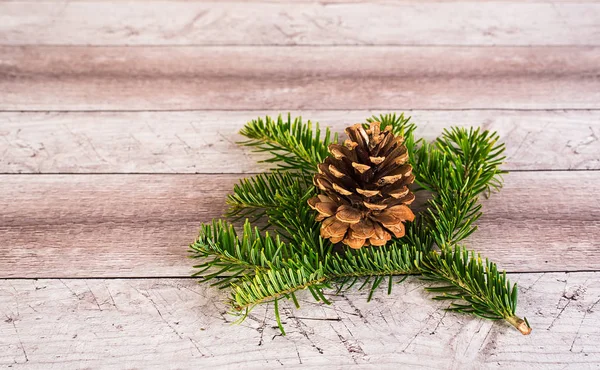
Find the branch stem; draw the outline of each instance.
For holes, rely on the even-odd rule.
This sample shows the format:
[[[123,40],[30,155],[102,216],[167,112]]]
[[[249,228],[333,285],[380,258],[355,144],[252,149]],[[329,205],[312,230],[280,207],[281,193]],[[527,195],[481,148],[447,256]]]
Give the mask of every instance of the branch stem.
[[[523,319],[515,315],[512,316],[505,319],[505,320],[512,325],[524,335],[528,335],[530,334],[532,330]]]

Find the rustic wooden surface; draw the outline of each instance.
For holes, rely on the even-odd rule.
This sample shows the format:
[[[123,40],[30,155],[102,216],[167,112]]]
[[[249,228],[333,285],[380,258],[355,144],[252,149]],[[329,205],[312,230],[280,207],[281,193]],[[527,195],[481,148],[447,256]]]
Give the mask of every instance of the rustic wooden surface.
[[[600,369],[600,276],[600,4],[596,1],[417,1],[413,0],[243,1],[44,1],[0,0],[0,367],[41,369],[90,368],[239,368],[318,367],[476,369],[485,368]],[[478,126],[498,131],[507,145],[505,189],[483,202],[485,214],[467,245],[498,263],[520,287],[518,314],[528,318],[535,331],[525,338],[506,325],[449,313],[424,293],[417,277],[398,285],[390,297],[380,290],[369,304],[363,292],[353,291],[333,299],[333,306],[313,304],[306,295],[301,310],[283,307],[288,336],[280,336],[269,307],[258,307],[242,325],[229,325],[235,319],[227,314],[224,293],[186,277],[192,271],[185,247],[195,238],[199,224],[222,214],[226,194],[238,178],[268,168],[254,162],[262,157],[236,147],[237,131],[247,120],[288,110],[338,130],[373,114],[406,110],[420,126],[418,134],[431,140],[450,125]]]

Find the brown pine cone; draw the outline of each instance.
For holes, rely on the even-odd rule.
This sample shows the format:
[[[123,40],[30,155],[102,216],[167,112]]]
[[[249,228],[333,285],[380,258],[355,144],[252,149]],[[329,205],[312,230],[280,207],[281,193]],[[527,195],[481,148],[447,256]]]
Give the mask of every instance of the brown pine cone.
[[[314,176],[314,183],[323,193],[308,200],[310,207],[318,211],[317,221],[322,221],[321,236],[329,239],[333,243],[342,242],[352,248],[358,249],[366,245],[383,246],[391,239],[391,234],[399,238],[405,234],[404,221],[413,221],[415,216],[408,206],[414,201],[415,197],[408,187],[414,180],[411,167],[408,163],[408,154],[403,138],[394,136],[391,125],[380,131],[380,122],[372,122],[366,130],[362,124],[355,124],[345,130],[349,138],[342,144],[330,144],[329,149],[331,154],[318,168],[319,173]]]

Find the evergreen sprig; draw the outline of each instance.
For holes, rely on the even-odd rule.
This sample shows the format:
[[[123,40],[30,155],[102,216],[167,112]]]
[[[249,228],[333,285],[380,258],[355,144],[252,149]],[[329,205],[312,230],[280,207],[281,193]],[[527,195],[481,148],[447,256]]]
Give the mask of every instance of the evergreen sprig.
[[[451,128],[431,143],[413,138],[416,126],[402,115],[390,114],[370,117],[366,122],[381,122],[382,128],[391,124],[395,135],[404,136],[417,186],[429,196],[424,210],[419,213],[417,219],[406,227],[406,235],[381,247],[338,251],[330,242],[319,235],[320,224],[306,202],[316,191],[311,182],[317,165],[327,157],[329,144],[338,140],[327,128],[323,140],[317,123],[315,131],[310,122],[304,124],[300,118],[283,120],[281,116],[275,121],[268,117],[251,121],[240,132],[250,139],[242,143],[273,155],[268,161],[276,166],[274,171],[240,181],[228,198],[229,210],[227,215],[234,220],[247,218],[239,236],[232,224],[221,220],[202,226],[199,237],[191,246],[192,257],[200,259],[195,276],[202,276],[202,281],[212,281],[221,288],[231,288],[231,304],[235,311],[245,314],[255,306],[265,302],[274,302],[275,314],[280,330],[284,332],[278,312],[278,300],[291,299],[298,307],[297,292],[306,288],[317,301],[329,303],[322,291],[335,285],[338,292],[362,281],[360,288],[370,287],[368,300],[386,279],[388,294],[392,291],[394,279],[399,276],[419,275],[430,284],[426,289],[435,294],[434,299],[452,301],[447,310],[472,314],[489,319],[504,319],[526,335],[531,330],[527,322],[516,316],[517,286],[510,284],[504,272],[499,272],[495,264],[483,259],[458,244],[476,230],[475,221],[482,215],[478,195],[500,189],[504,146],[498,143],[498,134],[476,129]],[[248,219],[263,222],[263,226],[271,231],[264,232],[252,226]]]
[[[303,124],[301,116],[293,120],[289,113],[285,121],[280,114],[276,120],[267,116],[263,119],[260,117],[247,123],[245,127],[240,131],[241,135],[246,136],[249,140],[239,143],[246,146],[254,147],[256,152],[266,152],[271,154],[271,158],[264,160],[264,162],[277,164],[276,168],[282,170],[290,170],[296,173],[307,175],[315,172],[318,164],[322,162],[329,154],[328,149],[329,144],[336,142],[338,138],[337,134],[332,135],[327,127],[321,140],[321,131],[318,123],[313,126],[311,120]]]
[[[296,197],[307,186],[302,186],[298,179],[289,172],[276,171],[271,173],[262,173],[250,178],[242,179],[239,183],[234,185],[233,194],[228,195],[227,202],[229,206],[226,216],[234,220],[238,220],[244,218],[249,218],[258,220],[265,216],[268,210],[278,208],[279,204],[278,199],[283,196],[292,197]]]

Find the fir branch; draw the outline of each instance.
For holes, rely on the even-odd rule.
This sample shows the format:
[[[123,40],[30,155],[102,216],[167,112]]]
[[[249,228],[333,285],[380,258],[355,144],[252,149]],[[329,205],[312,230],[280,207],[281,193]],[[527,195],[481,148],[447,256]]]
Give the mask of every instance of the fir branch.
[[[402,275],[406,276],[420,273],[420,264],[423,257],[423,250],[417,247],[401,244],[395,241],[385,246],[374,248],[363,248],[355,251],[351,250],[346,250],[344,254],[333,255],[328,266],[328,270],[330,274],[330,279],[338,284],[337,292],[349,289],[356,284],[359,279],[366,278],[361,288],[366,286],[370,282],[370,278],[374,278],[370,290],[368,297],[368,301],[370,301],[374,292],[378,287],[385,277],[389,277],[388,294],[391,294],[393,277]]]
[[[321,253],[322,248],[314,249],[305,248],[297,255],[301,258],[291,258],[284,261],[277,268],[273,268],[268,271],[261,271],[254,275],[252,279],[246,279],[240,284],[235,285],[231,301],[237,311],[242,311],[253,307],[258,304],[284,298],[294,298],[290,295],[298,290],[309,289],[319,301],[325,301],[321,291],[328,286],[328,282],[338,282],[338,291],[351,286],[360,278],[375,277],[369,296],[369,300],[382,278],[392,276],[416,274],[420,273],[420,262],[423,257],[424,250],[397,242],[393,242],[385,246],[376,248],[365,248],[358,250],[346,250],[344,254],[328,253]],[[330,243],[319,237],[320,243]]]
[[[367,249],[355,251],[347,251],[343,255],[330,254],[322,260],[313,258],[310,252],[299,259],[289,259],[285,261],[277,268],[273,268],[268,271],[260,271],[251,279],[246,279],[239,284],[235,284],[231,300],[235,309],[241,311],[251,308],[259,304],[285,298],[292,299],[292,293],[308,288],[318,301],[326,301],[321,290],[329,287],[328,282],[339,282],[339,292],[348,282],[353,281],[352,286],[359,278],[370,277],[375,277],[376,284],[371,289],[370,297],[379,284],[382,278],[387,277],[420,273],[421,251],[414,247],[394,243],[390,245],[375,249]]]
[[[465,302],[461,303],[452,302],[447,310],[464,313],[470,313],[483,318],[495,320],[504,319],[513,325],[523,334],[529,334],[531,329],[526,322],[515,315],[517,303],[517,287],[515,283],[512,287],[506,276],[506,272],[498,272],[497,265],[486,260],[484,265],[479,255],[475,256],[473,252],[469,252],[461,246],[456,246],[454,250],[442,249],[440,253],[432,252],[423,259],[420,268],[424,279],[437,283],[442,283],[446,285],[426,288],[428,292],[440,293],[432,299],[439,300],[447,300]]]
[[[418,273],[423,251],[417,247],[404,244],[394,241],[384,246],[376,248],[364,248],[357,250],[347,250],[343,253],[333,255],[327,266],[327,270],[334,279],[353,277],[414,274]]]
[[[467,237],[476,230],[474,223],[481,215],[481,207],[478,202],[479,194],[492,188],[499,189],[501,185],[501,174],[506,172],[498,169],[505,158],[500,156],[504,150],[504,144],[496,144],[498,138],[497,134],[473,129],[454,128],[446,131],[433,145],[422,141],[412,156],[413,172],[416,176],[415,182],[424,189],[431,191],[435,195],[428,202],[429,207],[424,216],[431,230],[435,230],[435,241],[440,248],[454,245]]]
[[[288,198],[293,198],[304,192],[307,186],[300,181],[289,172],[276,171],[272,173],[263,173],[250,178],[241,179],[239,183],[234,185],[233,194],[228,195],[227,200],[229,208],[225,216],[235,220],[249,218],[257,220],[265,216],[268,210],[276,209],[279,205],[279,199],[282,195]]]
[[[232,292],[231,299],[232,305],[237,311],[241,311],[251,309],[258,304],[272,301],[284,297],[289,299],[295,291],[308,288],[313,292],[319,292],[315,297],[322,296],[321,289],[326,286],[322,285],[327,279],[322,262],[315,258],[311,258],[307,255],[297,255],[296,258],[292,258],[282,261],[278,268],[273,268],[267,271],[259,271],[251,278],[242,280],[238,283],[232,284]],[[312,254],[309,250],[308,254]]]
[[[313,212],[308,205],[308,199],[315,195],[315,189],[312,187],[295,195],[282,195],[277,197],[278,207],[270,209],[266,212],[270,225],[276,227],[284,238],[297,248],[300,253],[304,252],[308,249],[318,252],[319,256],[326,256],[331,250],[332,244],[327,240],[320,238],[320,223],[316,221]]]
[[[497,134],[477,129],[454,128],[450,130],[445,129],[443,135],[431,144],[424,141],[419,141],[419,147],[412,150],[410,158],[416,183],[424,189],[434,192],[442,190],[448,190],[475,195],[493,189],[498,190],[501,186],[501,174],[507,173],[499,168],[505,158],[502,154],[505,149],[504,144],[496,144],[499,138]]]
[[[222,288],[228,287],[233,281],[254,276],[258,271],[266,271],[274,267],[280,266],[282,259],[291,257],[294,253],[287,244],[283,243],[277,235],[274,239],[267,233],[263,236],[257,228],[253,229],[247,220],[244,225],[240,239],[233,225],[221,220],[215,220],[211,223],[202,225],[199,236],[190,246],[190,257],[194,259],[201,259],[203,263],[193,266],[197,271],[191,276],[202,276],[202,282],[212,280],[218,277],[222,278],[224,273],[233,274],[214,283]]]
[[[478,194],[492,189],[499,190],[502,184],[500,175],[507,172],[499,169],[505,158],[502,155],[505,149],[504,143],[497,144],[499,137],[497,133],[493,133],[485,130],[470,128],[469,130],[455,127],[449,130],[445,128],[443,135],[437,139],[437,146],[442,152],[460,159],[460,164],[457,168],[463,168],[462,175],[465,180],[470,176],[472,181],[470,188],[473,194]],[[472,172],[477,172],[477,176],[472,176]]]
[[[235,221],[245,217],[252,218],[252,222],[266,218],[267,222],[266,227],[275,228],[284,239],[291,242],[302,252],[306,247],[320,251],[321,255],[327,254],[331,246],[329,242],[322,240],[319,236],[320,224],[315,220],[314,215],[307,202],[315,193],[315,189],[311,184],[310,186],[301,178],[296,177],[286,171],[276,171],[268,174],[260,174],[254,177],[240,180],[240,183],[235,185],[233,194],[229,195],[227,202],[230,207],[225,215]]]
[[[487,261],[483,264],[479,255],[476,257],[456,244],[471,234],[476,228],[473,224],[481,215],[481,207],[477,202],[479,194],[492,188],[499,189],[501,185],[500,175],[505,172],[498,168],[505,158],[500,156],[504,150],[504,144],[496,144],[498,138],[497,134],[477,129],[469,129],[454,128],[445,132],[432,146],[424,142],[416,151],[415,162],[418,183],[435,194],[428,203],[430,207],[424,215],[422,228],[430,231],[440,251],[431,251],[424,257],[420,266],[421,272],[426,279],[447,285],[427,288],[430,291],[443,293],[437,299],[459,300],[463,303],[453,302],[449,310],[465,313],[470,313],[489,319],[505,319],[524,334],[528,334],[531,330],[525,321],[515,316],[517,293],[516,283],[512,289],[504,271],[500,273],[497,269],[496,265]]]
[[[363,287],[372,281],[369,298],[384,279],[389,278],[387,293],[391,292],[393,276],[419,273],[432,282],[445,285],[429,287],[429,291],[441,293],[436,299],[449,299],[453,301],[449,309],[492,319],[505,319],[524,333],[531,331],[527,323],[515,315],[517,287],[511,287],[504,273],[498,272],[495,264],[481,261],[456,244],[475,231],[474,223],[482,214],[477,199],[480,194],[500,187],[503,144],[497,144],[498,136],[487,131],[458,129],[445,130],[443,135],[433,143],[414,139],[415,125],[402,115],[385,115],[369,118],[367,122],[378,121],[384,127],[391,124],[394,133],[404,137],[418,186],[433,193],[427,208],[414,223],[407,225],[406,236],[380,248],[364,248],[339,254],[331,253],[332,245],[319,236],[319,225],[305,202],[315,192],[309,184],[318,164],[328,155],[327,148],[332,138],[328,129],[322,141],[318,128],[314,133],[310,124],[303,124],[299,118],[292,122],[289,114],[287,122],[269,119],[252,121],[241,132],[251,139],[244,144],[273,154],[268,161],[287,171],[261,175],[241,182],[229,198],[230,216],[259,218],[266,215],[269,223],[286,239],[287,243],[264,236],[246,224],[241,241],[230,226],[204,227],[193,250],[195,258],[206,258],[210,260],[196,267],[203,269],[222,268],[218,272],[205,276],[206,281],[213,279],[223,272],[234,272],[235,276],[222,284],[232,286],[232,305],[238,310],[245,311],[263,302],[275,301],[276,312],[278,299],[291,298],[298,307],[295,291],[308,289],[318,301],[328,302],[321,291],[336,281],[341,289],[354,285],[358,279],[365,278]]]
[[[328,127],[325,129],[323,139],[321,139],[321,131],[317,122],[314,131],[311,121],[303,123],[301,117],[297,117],[293,121],[289,113],[285,122],[280,114],[276,121],[269,117],[261,118],[248,122],[240,132],[240,134],[250,139],[239,144],[254,147],[256,152],[267,152],[273,156],[263,162],[276,164],[278,169],[289,170],[311,178],[318,166],[329,154],[328,149],[329,144],[337,142],[338,138],[336,133],[333,137]]]

